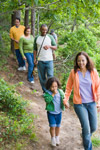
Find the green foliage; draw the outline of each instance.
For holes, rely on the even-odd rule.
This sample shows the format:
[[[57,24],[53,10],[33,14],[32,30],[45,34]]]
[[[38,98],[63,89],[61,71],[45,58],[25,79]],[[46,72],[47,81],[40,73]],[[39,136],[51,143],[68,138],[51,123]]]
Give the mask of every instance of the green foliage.
[[[33,127],[34,129],[33,123],[34,115],[30,114],[27,113],[25,109],[27,103],[22,98],[15,90],[14,86],[11,86],[7,84],[8,83],[3,80],[4,79],[0,79],[0,111],[0,125],[1,129],[0,131],[1,137],[0,135],[0,140],[3,144],[5,141],[5,140],[16,139],[21,136],[24,135],[29,135],[32,139],[33,131]]]
[[[5,69],[7,68],[4,68],[4,65],[8,64],[7,63],[7,59],[11,52],[10,51],[10,42],[9,33],[5,31],[1,31],[0,34],[0,39],[1,37],[0,42],[0,70],[1,70],[3,66],[4,70]]]
[[[99,147],[100,145],[100,136],[99,138],[97,137],[92,137],[92,143],[94,147]]]
[[[63,34],[60,38],[59,43],[60,45],[58,49],[58,56],[60,56],[60,64],[62,64],[61,68],[60,68],[59,69],[59,65],[58,63],[57,66],[58,70],[57,75],[60,69],[60,73],[61,72],[63,72],[62,75],[61,82],[62,80],[63,89],[65,89],[65,87],[69,74],[70,70],[72,69],[74,65],[73,62],[74,64],[74,59],[76,55],[79,51],[83,51],[87,52],[92,59],[95,63],[96,67],[99,72],[100,68],[99,70],[100,58],[100,49],[97,45],[97,39],[92,32],[82,26],[73,32],[65,32],[65,37]]]
[[[70,32],[66,34],[64,38],[60,40],[62,43],[63,44],[66,42],[67,45],[63,48],[62,49],[61,51],[63,51],[62,54],[64,57],[69,56],[67,55],[74,53],[72,52],[84,51],[88,52],[90,55],[94,55],[90,53],[92,52],[91,51],[95,53],[99,52],[99,51],[96,44],[97,39],[94,35],[93,37],[93,33],[87,29],[82,27],[80,28],[74,32]]]

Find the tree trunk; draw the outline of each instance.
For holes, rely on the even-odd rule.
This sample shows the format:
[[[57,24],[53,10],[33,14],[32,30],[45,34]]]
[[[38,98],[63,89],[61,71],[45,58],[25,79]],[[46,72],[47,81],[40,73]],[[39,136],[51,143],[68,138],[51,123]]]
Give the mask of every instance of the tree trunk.
[[[29,10],[25,10],[25,14],[24,21],[24,26],[28,26],[29,22]],[[26,8],[28,7],[27,5]]]
[[[11,16],[11,26],[14,26],[15,22],[14,24],[16,17],[20,18],[21,16],[21,11],[19,9],[18,11],[14,11],[12,15]],[[11,50],[14,55],[14,42],[15,41],[11,40]]]
[[[73,32],[76,25],[76,19],[75,17],[74,22],[72,26],[71,32]]]
[[[31,11],[31,32],[34,37],[35,37],[35,9],[34,7]]]
[[[39,17],[40,19],[39,11],[38,11],[37,24],[37,35],[39,35]]]

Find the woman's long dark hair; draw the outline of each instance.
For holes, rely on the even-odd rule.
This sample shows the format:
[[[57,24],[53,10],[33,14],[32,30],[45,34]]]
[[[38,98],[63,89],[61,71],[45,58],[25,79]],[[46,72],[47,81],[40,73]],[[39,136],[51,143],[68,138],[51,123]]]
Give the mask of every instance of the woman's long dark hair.
[[[76,74],[77,70],[78,68],[79,70],[79,67],[77,61],[79,56],[81,55],[85,56],[85,57],[87,61],[87,62],[86,66],[87,70],[91,72],[92,71],[94,67],[94,63],[93,62],[90,58],[86,52],[82,51],[83,52],[79,52],[76,56],[74,62],[74,71]]]

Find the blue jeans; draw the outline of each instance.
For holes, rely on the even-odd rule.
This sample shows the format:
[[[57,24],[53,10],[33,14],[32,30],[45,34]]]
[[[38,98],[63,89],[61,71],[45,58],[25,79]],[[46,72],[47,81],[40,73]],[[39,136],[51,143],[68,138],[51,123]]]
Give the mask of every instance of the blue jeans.
[[[15,51],[18,63],[19,67],[21,67],[25,66],[25,60],[23,60],[22,56],[19,50],[20,49],[16,49]]]
[[[38,61],[38,74],[40,82],[40,83],[42,87],[43,92],[47,91],[46,90],[45,85],[47,79],[51,77],[53,77],[53,61]]]
[[[85,150],[92,150],[92,146],[91,137],[92,133],[97,129],[97,112],[96,103],[94,102],[90,102],[92,103],[78,104],[74,104],[74,108],[77,115],[80,121],[82,129],[83,145]]]
[[[30,80],[30,82],[34,80],[33,74],[34,64],[34,58],[33,53],[25,53],[26,59],[27,57],[28,67],[28,78],[27,76],[28,80],[29,82]]]
[[[52,127],[60,127],[61,123],[62,116],[62,112],[58,114],[52,114],[49,112],[47,112],[48,122],[49,120],[49,126]]]

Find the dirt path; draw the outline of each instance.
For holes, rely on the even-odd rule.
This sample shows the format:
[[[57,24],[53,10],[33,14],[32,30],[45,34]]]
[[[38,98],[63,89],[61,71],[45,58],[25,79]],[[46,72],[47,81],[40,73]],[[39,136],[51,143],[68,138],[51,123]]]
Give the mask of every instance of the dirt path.
[[[36,134],[38,138],[38,141],[33,143],[34,142],[30,143],[30,147],[26,150],[83,150],[82,141],[80,134],[81,134],[81,129],[80,124],[77,117],[72,108],[69,109],[64,111],[63,114],[61,129],[60,136],[60,140],[61,144],[57,147],[55,148],[51,147],[50,143],[50,139],[49,128],[46,113],[45,108],[45,104],[44,100],[42,96],[42,91],[38,80],[37,73],[35,77],[35,82],[34,86],[30,85],[28,81],[26,80],[27,72],[18,72],[17,69],[15,59],[14,60],[12,56],[11,57],[8,63],[7,67],[9,71],[7,74],[1,72],[1,76],[10,83],[13,84],[20,82],[24,82],[22,83],[24,84],[17,89],[20,93],[26,100],[30,101],[30,105],[27,111],[30,112],[31,112],[38,116],[34,121],[36,129]],[[93,148],[93,150],[100,150],[100,148],[96,149],[97,148]]]

